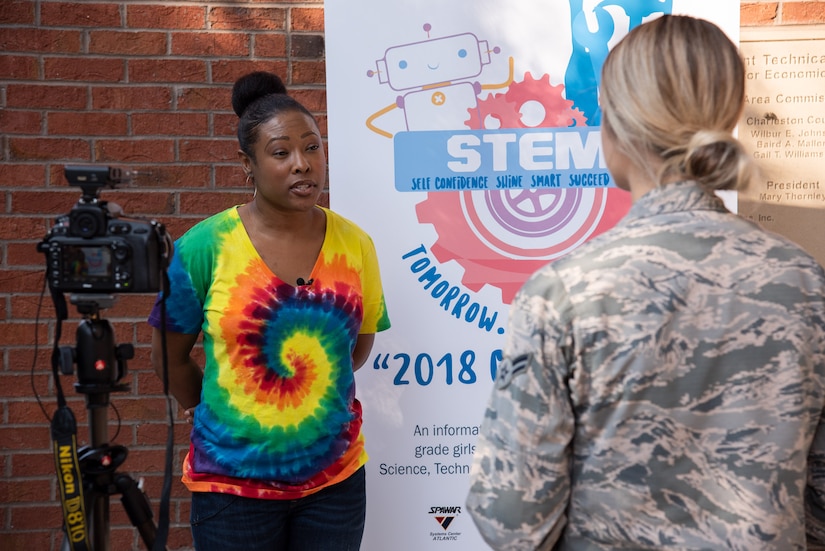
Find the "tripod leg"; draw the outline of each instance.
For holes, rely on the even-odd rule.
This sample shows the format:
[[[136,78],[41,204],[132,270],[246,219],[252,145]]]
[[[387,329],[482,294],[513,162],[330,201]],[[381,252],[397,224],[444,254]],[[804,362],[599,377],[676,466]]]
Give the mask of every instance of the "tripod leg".
[[[116,474],[115,484],[118,490],[121,494],[121,500],[133,526],[137,528],[140,535],[147,548],[151,550],[154,544],[156,536],[156,527],[152,520],[153,514],[147,497],[134,480],[129,476],[125,474]]]
[[[94,551],[110,551],[109,528],[110,524],[109,495],[101,494],[94,499],[90,526],[92,537]]]

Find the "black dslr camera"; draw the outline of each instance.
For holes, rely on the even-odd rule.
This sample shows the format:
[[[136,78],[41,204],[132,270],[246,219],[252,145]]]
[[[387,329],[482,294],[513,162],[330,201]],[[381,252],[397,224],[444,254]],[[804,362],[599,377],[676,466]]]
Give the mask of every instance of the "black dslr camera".
[[[129,174],[117,168],[89,166],[66,166],[64,172],[69,184],[82,189],[82,197],[68,214],[58,217],[55,224],[37,248],[46,255],[48,285],[53,291],[83,293],[115,293],[126,292],[137,293],[158,292],[171,241],[162,225],[154,221],[122,218],[111,212],[107,203],[98,199],[99,189],[105,186],[114,187],[129,180]]]

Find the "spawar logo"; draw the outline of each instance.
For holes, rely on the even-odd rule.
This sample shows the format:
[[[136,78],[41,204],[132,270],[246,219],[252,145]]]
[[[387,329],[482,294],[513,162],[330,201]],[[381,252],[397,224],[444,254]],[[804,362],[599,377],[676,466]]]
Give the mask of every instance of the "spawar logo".
[[[434,516],[434,518],[442,528],[445,532],[446,531],[455,518],[456,515],[461,513],[461,507],[457,506],[452,507],[430,507],[429,514]]]
[[[429,508],[429,514],[432,515],[441,528],[441,531],[431,532],[429,533],[431,541],[446,542],[457,542],[462,534],[460,532],[448,531],[448,529],[456,518],[456,516],[461,514],[461,506],[444,507],[434,506]]]

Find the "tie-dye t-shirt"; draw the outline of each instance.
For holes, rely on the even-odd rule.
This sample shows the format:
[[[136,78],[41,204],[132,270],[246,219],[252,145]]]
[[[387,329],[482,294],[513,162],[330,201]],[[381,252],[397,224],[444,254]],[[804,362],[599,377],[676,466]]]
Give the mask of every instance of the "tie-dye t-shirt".
[[[202,331],[205,360],[202,396],[194,416],[190,448],[183,467],[183,481],[191,491],[217,491],[268,499],[295,499],[341,481],[363,466],[367,460],[361,428],[361,405],[355,398],[355,385],[351,354],[359,333],[376,333],[389,327],[376,253],[371,238],[353,223],[325,208],[326,236],[308,285],[298,286],[282,281],[270,271],[253,246],[235,207],[200,222],[175,242],[175,252],[169,267],[170,293],[167,299],[167,330],[191,335]],[[148,320],[153,327],[160,327],[160,313],[157,305]]]

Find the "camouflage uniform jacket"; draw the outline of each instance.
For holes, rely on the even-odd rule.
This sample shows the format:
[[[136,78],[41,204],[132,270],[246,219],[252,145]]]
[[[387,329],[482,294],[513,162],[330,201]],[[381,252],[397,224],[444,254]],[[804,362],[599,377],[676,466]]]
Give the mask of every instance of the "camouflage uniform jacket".
[[[825,435],[822,420],[825,392],[825,276],[816,261],[796,246],[727,211],[722,202],[692,182],[681,182],[653,190],[638,200],[618,226],[538,271],[526,282],[512,304],[504,354],[486,412],[471,471],[468,509],[485,540],[496,550],[720,549],[789,551],[806,547],[806,515],[809,538],[825,535]]]

